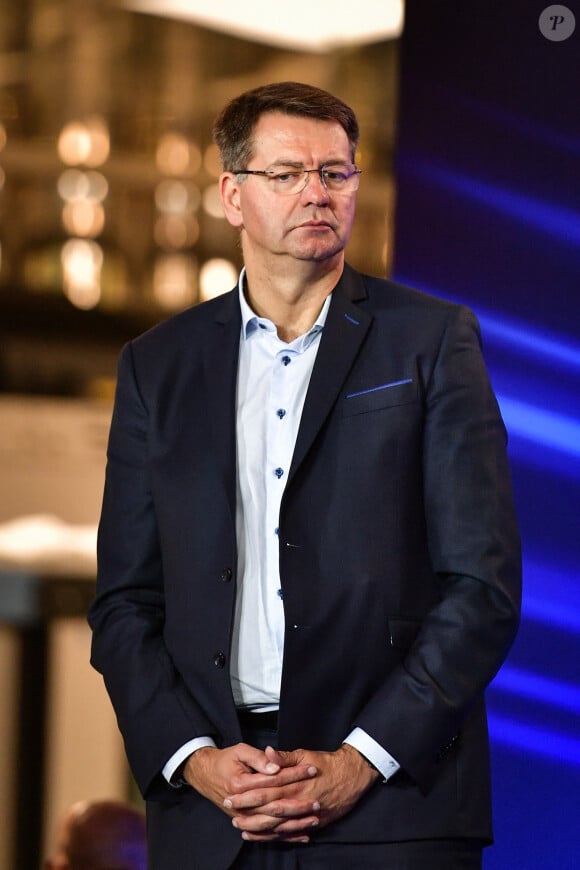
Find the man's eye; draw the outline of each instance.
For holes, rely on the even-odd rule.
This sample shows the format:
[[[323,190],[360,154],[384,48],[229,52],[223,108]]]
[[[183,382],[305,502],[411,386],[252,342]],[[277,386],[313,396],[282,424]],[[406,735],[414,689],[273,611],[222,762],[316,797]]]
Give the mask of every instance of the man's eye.
[[[297,172],[279,172],[281,173],[276,173],[271,176],[274,181],[284,183],[297,179],[301,173]]]
[[[347,173],[343,171],[339,170],[326,170],[325,173],[327,179],[332,182],[344,182],[349,177]]]

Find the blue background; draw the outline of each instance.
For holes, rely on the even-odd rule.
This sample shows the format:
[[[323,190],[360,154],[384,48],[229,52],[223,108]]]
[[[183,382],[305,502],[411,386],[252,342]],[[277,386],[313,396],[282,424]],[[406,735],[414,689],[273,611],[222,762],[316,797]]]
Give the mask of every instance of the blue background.
[[[576,31],[566,42],[551,42],[541,35],[537,20],[548,3],[519,0],[505,2],[408,0],[403,40],[397,159],[397,202],[393,276],[396,280],[469,305],[479,316],[484,338],[484,351],[510,437],[509,446],[524,555],[523,623],[510,657],[487,693],[494,774],[495,846],[485,851],[485,870],[520,868],[565,870],[580,867],[580,63],[580,2],[566,3],[576,16]]]

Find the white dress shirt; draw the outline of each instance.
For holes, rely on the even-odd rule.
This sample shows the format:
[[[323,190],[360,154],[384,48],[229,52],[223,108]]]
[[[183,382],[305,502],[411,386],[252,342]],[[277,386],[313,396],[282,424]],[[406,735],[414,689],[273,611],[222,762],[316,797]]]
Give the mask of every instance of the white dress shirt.
[[[238,283],[242,320],[237,388],[236,421],[237,467],[236,529],[238,549],[237,592],[230,670],[233,694],[237,707],[262,712],[278,709],[279,704],[284,638],[284,612],[279,570],[278,520],[281,502],[293,453],[307,390],[331,300],[328,296],[314,324],[308,332],[289,343],[280,340],[273,321],[257,316],[247,303],[243,289],[245,273],[243,268]],[[392,757],[362,729],[356,728],[344,740],[360,752],[388,779],[399,767]],[[212,739],[203,737],[190,741],[173,755],[162,772],[168,780],[191,752],[206,745],[214,745]]]
[[[281,340],[272,321],[256,316],[240,291],[242,320],[237,393],[237,499],[236,526],[238,549],[238,579],[231,668],[233,694],[237,706],[263,711],[277,709],[279,704],[284,636],[284,611],[280,585],[278,525],[281,501],[291,462],[305,398],[331,297],[326,300],[315,323],[307,333],[289,343]]]

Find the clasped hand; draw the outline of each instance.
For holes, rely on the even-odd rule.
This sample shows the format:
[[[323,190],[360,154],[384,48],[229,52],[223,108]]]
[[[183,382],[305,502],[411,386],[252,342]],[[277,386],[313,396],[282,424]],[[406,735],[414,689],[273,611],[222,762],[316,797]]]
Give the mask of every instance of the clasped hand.
[[[205,747],[189,757],[184,772],[186,779],[193,787],[227,813],[245,841],[260,841],[308,842],[313,829],[325,826],[345,815],[380,776],[353,747],[345,744],[333,753],[300,749],[286,752],[267,747],[265,752],[242,743],[224,749]]]

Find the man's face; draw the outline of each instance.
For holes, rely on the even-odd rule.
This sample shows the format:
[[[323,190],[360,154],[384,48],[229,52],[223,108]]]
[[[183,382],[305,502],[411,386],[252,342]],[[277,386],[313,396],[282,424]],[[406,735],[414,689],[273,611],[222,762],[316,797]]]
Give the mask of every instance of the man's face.
[[[266,177],[248,175],[240,182],[228,172],[221,179],[222,196],[228,221],[242,229],[242,241],[245,259],[258,258],[271,263],[271,257],[278,257],[319,262],[329,260],[334,263],[340,257],[351,233],[355,210],[356,192],[340,193],[326,191],[318,173],[310,173],[307,185],[301,193],[279,195]],[[255,128],[253,139],[253,157],[246,168],[257,170],[278,169],[282,166],[293,166],[311,169],[327,164],[352,164],[350,145],[346,133],[338,123],[286,115],[280,112],[271,112],[262,116]]]

